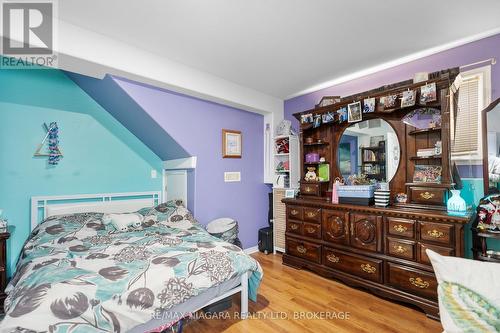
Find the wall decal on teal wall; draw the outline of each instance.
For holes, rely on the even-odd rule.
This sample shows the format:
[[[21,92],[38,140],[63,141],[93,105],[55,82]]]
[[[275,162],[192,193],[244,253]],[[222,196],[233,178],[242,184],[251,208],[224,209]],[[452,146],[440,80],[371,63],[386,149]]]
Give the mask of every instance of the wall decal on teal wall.
[[[63,156],[63,154],[59,146],[59,130],[57,122],[51,122],[49,126],[45,123],[43,125],[46,132],[47,132],[41,143],[38,146],[34,154],[34,157],[48,157],[48,165],[57,165]],[[47,152],[42,152],[46,142],[48,145]]]

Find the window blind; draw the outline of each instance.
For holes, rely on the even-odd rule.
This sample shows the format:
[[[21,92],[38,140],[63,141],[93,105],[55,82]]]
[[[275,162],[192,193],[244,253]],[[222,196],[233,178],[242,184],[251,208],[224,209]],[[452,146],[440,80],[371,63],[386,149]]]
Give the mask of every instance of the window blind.
[[[456,120],[456,132],[452,148],[452,154],[478,154],[479,146],[479,77],[473,77],[462,82],[459,89],[458,110]]]

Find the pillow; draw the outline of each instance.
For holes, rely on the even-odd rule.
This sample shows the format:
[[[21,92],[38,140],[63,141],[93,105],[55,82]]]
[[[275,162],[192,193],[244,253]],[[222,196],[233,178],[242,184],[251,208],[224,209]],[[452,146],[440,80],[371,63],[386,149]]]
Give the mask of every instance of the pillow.
[[[142,215],[135,213],[125,213],[121,214],[105,214],[102,219],[104,224],[111,224],[118,230],[123,232],[128,230],[129,227],[137,228],[141,226],[143,219]]]
[[[181,200],[170,200],[168,201],[160,204],[155,207],[155,211],[156,210],[160,212],[165,212],[171,209],[171,208],[184,207],[185,207],[183,201]]]
[[[500,312],[500,278],[500,265],[497,263],[484,262],[461,258],[440,255],[427,248],[426,252],[433,266],[439,286],[438,291],[441,322],[446,333],[461,332],[467,331],[467,327],[471,325],[491,326],[491,318],[484,317],[484,314],[491,314]]]

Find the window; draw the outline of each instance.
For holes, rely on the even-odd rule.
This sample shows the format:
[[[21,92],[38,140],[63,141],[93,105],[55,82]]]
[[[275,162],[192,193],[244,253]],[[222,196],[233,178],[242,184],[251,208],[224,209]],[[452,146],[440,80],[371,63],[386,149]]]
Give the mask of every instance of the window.
[[[461,73],[462,79],[457,100],[455,99],[457,106],[455,133],[452,144],[452,157],[456,160],[482,160],[482,142],[481,111],[489,104],[491,97],[490,66],[486,66]]]

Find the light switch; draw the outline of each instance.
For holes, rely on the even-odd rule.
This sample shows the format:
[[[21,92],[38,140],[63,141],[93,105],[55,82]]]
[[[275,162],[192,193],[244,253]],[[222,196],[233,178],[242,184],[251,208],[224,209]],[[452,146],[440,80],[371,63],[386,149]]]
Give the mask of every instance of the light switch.
[[[241,180],[241,173],[239,172],[224,172],[224,181],[227,182],[240,182]]]
[[[151,171],[151,177],[152,179],[156,179],[157,177],[157,170],[153,169]]]

